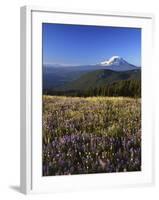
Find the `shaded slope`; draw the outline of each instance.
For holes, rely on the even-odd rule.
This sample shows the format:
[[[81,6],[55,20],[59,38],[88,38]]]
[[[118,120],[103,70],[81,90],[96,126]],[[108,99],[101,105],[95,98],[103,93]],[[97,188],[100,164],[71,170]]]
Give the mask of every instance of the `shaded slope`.
[[[110,84],[123,80],[140,80],[141,78],[141,71],[140,69],[127,71],[122,72],[103,69],[99,70],[98,70],[91,72],[89,72],[83,75],[78,79],[70,83],[66,84],[63,86],[58,88],[58,89],[67,91],[68,90],[86,90],[90,88],[102,87],[108,84]]]

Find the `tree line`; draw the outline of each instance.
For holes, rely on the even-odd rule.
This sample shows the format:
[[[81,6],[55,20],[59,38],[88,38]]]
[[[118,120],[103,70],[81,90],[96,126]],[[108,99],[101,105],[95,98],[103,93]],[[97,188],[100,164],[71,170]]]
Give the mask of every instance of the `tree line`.
[[[43,90],[43,94],[48,95],[68,96],[70,96],[86,97],[97,96],[116,96],[135,97],[141,97],[141,80],[121,80],[123,81],[119,81],[112,84],[107,84],[102,86],[94,87],[90,87],[89,89],[83,90],[68,90],[62,91],[48,89]]]

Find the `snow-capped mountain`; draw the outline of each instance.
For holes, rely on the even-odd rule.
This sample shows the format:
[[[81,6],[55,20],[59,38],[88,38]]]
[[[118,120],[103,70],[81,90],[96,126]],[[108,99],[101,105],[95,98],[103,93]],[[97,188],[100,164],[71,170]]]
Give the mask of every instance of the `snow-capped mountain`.
[[[112,57],[108,60],[101,62],[100,64],[108,66],[106,65],[113,65],[111,64],[118,65],[122,64],[127,63],[124,59],[119,56],[114,56]]]
[[[138,69],[138,67],[136,67],[136,66],[129,63],[122,58],[123,57],[118,56],[114,56],[109,59],[104,61],[103,61],[98,65],[103,66],[107,69],[108,69],[116,71],[124,71]]]

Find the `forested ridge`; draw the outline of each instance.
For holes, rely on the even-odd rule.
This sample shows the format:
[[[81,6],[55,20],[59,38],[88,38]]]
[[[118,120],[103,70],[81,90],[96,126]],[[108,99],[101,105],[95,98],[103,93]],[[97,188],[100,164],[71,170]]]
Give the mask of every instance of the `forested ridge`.
[[[119,81],[112,84],[107,84],[103,86],[95,87],[91,87],[88,89],[83,88],[83,90],[71,90],[61,91],[49,89],[44,90],[44,94],[49,95],[69,96],[89,97],[90,96],[122,96],[137,97],[141,97],[141,80],[121,80],[123,81]]]

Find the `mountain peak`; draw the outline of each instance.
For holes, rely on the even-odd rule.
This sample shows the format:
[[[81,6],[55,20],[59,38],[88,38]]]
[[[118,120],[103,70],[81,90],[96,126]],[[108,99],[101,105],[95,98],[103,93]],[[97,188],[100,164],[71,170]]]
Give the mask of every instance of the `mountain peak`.
[[[106,68],[104,69],[108,69],[116,71],[123,71],[136,69],[137,67],[129,63],[121,57],[119,56],[114,56],[109,59],[101,62],[100,65],[101,66]]]
[[[114,56],[109,59],[101,62],[100,64],[105,66],[116,65],[120,65],[126,63],[127,63],[122,57],[118,56]]]

